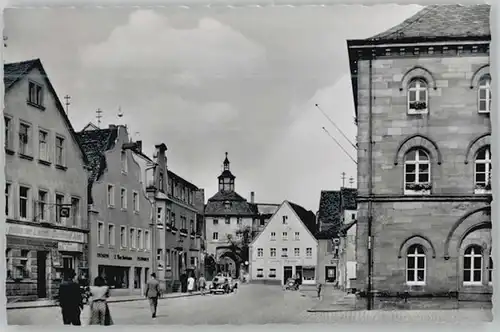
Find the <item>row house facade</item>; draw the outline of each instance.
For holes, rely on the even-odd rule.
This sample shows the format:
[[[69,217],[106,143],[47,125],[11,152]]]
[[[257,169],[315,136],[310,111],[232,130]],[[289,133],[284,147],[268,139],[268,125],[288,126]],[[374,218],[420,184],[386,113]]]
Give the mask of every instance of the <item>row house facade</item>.
[[[457,306],[459,300],[491,301],[493,261],[491,257],[491,200],[492,160],[490,111],[492,99],[489,48],[491,38],[489,17],[490,5],[438,5],[426,7],[403,23],[369,39],[348,41],[348,45],[357,123],[358,165],[357,275],[356,286],[361,292],[360,305],[377,309],[394,297],[403,295],[410,300],[416,296],[432,298],[436,304],[438,297],[453,298]]]
[[[168,169],[166,152],[167,148],[165,144],[155,145],[155,152],[153,157],[154,171],[148,178],[146,185],[146,190],[154,203],[155,253],[155,269],[159,279],[165,287],[173,287],[173,282],[178,281],[190,273],[198,277],[203,269],[202,257],[204,252],[204,221],[203,217],[204,199],[204,190],[200,188]]]
[[[301,206],[285,200],[271,218],[262,231],[255,238],[250,246],[250,279],[252,283],[260,283],[285,285],[289,278],[300,278],[303,284],[315,284],[317,279],[317,266],[318,242],[314,236],[315,228],[315,215],[312,211],[308,211]]]
[[[279,204],[263,203],[255,203],[255,193],[251,192],[249,201],[237,193],[235,189],[235,177],[230,169],[230,162],[227,151],[223,163],[223,170],[218,179],[218,192],[207,200],[204,211],[206,234],[206,254],[205,258],[207,275],[210,279],[217,270],[229,273],[234,277],[248,275],[248,262],[241,261],[242,257],[236,257],[231,249],[231,245],[235,245],[241,248],[247,247],[257,234],[264,229],[273,214],[278,210]]]
[[[355,279],[355,270],[356,266],[355,255],[355,238],[357,214],[357,207],[356,202],[357,190],[352,188],[345,188],[343,187],[339,190],[321,191],[319,209],[317,214],[318,230],[316,237],[318,241],[318,278],[319,282],[333,284],[344,290],[351,289],[350,280]]]
[[[90,277],[102,276],[115,293],[133,294],[142,292],[151,266],[151,255],[152,247],[150,223],[151,207],[142,185],[142,177],[140,164],[135,160],[133,151],[129,148],[130,140],[126,126],[120,125],[111,125],[107,128],[101,129],[89,123],[82,131],[77,134],[79,141],[86,153],[91,170],[88,182],[89,215],[91,229],[89,258],[90,256]]]
[[[39,59],[16,63],[4,64],[5,101],[4,118],[5,173],[6,179],[5,192],[6,240],[6,294],[9,301],[34,300],[40,298],[53,298],[57,296],[58,285],[67,269],[74,269],[80,277],[86,278],[88,274],[88,258],[86,254],[88,241],[87,198],[86,188],[87,180],[86,157],[76,138],[75,132]]]

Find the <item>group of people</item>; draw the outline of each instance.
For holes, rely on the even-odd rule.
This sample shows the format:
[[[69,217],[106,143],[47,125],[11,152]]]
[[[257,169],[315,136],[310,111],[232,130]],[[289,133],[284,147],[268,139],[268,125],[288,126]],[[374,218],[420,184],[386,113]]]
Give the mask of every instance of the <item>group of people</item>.
[[[76,274],[73,270],[69,270],[65,275],[59,289],[59,304],[61,308],[63,321],[64,325],[81,325],[81,321],[80,317],[84,306],[83,300],[84,296],[82,292],[81,285],[75,281]],[[90,308],[90,313],[91,313],[89,325],[112,325],[113,323],[107,302],[107,298],[109,297],[109,288],[102,277],[99,276],[94,279],[94,285],[87,287],[91,297]]]
[[[90,316],[89,325],[113,325],[113,322],[107,301],[110,295],[110,289],[103,278],[99,276],[95,278],[93,286],[83,285],[82,291],[82,284],[76,281],[76,274],[73,270],[69,270],[64,276],[64,280],[61,282],[59,290],[59,303],[62,312],[63,322],[66,325],[81,325],[81,313],[84,307],[84,292],[89,292],[88,296],[90,301]],[[158,300],[162,294],[160,284],[156,277],[156,273],[151,273],[151,279],[147,282],[144,295],[148,299],[150,306],[152,318],[155,320],[157,313]],[[195,289],[196,281],[192,273],[187,280],[187,292],[192,293]],[[198,281],[198,288],[204,296],[207,283],[202,273]]]

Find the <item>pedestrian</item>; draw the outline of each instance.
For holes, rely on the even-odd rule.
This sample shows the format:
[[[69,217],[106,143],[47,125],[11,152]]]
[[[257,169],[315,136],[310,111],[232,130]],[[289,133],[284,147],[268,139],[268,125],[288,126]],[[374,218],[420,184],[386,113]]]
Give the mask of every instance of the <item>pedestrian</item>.
[[[94,286],[90,286],[90,294],[91,298],[90,307],[90,318],[89,325],[107,325],[105,326],[113,325],[113,321],[111,317],[109,307],[107,301],[110,295],[110,291],[109,286],[106,285],[104,278],[99,276],[94,279]]]
[[[322,285],[322,284],[318,282],[317,287],[317,297],[319,298],[321,297]]]
[[[193,290],[194,292],[195,280],[192,274],[190,274],[187,280],[187,289],[189,294],[192,294]]]
[[[207,285],[206,279],[205,279],[203,274],[201,274],[199,279],[198,282],[198,286],[200,290],[201,294],[201,295],[205,295],[206,283]]]
[[[71,269],[67,271],[64,275],[64,279],[59,288],[59,304],[61,308],[63,320],[64,325],[71,325],[80,326],[81,324],[80,315],[83,308],[83,303],[82,296],[79,284],[74,280],[76,276],[75,271]]]
[[[151,277],[151,278],[147,283],[145,294],[149,301],[149,302],[153,320],[154,319],[156,318],[157,310],[158,300],[160,296],[160,286],[159,282],[156,278],[156,274],[152,272]]]

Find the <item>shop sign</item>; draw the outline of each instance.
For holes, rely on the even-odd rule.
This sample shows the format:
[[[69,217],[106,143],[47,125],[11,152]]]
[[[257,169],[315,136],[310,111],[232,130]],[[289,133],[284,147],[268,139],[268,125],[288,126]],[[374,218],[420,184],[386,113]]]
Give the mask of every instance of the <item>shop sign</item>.
[[[109,258],[109,254],[105,253],[97,253],[97,257],[102,258]]]
[[[83,247],[82,244],[78,243],[59,242],[58,245],[58,249],[59,251],[76,252],[81,252],[83,251]]]
[[[26,237],[39,238],[46,238],[51,239],[57,241],[67,241],[83,243],[85,242],[85,235],[82,233],[63,230],[57,229],[45,228],[34,226],[15,224],[7,224],[7,228],[6,235],[10,235]]]
[[[115,259],[122,260],[132,260],[134,259],[130,256],[128,256],[117,254],[115,254],[114,257]]]
[[[149,257],[138,257],[137,260],[140,261],[145,261],[145,262],[149,261]]]

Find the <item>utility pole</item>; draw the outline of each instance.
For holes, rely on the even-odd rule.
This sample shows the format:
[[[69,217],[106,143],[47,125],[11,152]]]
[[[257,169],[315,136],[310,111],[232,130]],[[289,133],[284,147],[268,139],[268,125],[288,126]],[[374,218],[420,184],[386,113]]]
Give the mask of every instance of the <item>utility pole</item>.
[[[69,95],[65,95],[67,96],[64,96],[66,108],[66,113],[69,114],[69,105],[71,104],[70,101],[71,97]]]
[[[351,177],[349,179],[350,188],[353,188],[354,179],[355,178]]]
[[[343,189],[345,186],[346,173],[344,172],[342,172],[341,174],[342,184]]]
[[[101,120],[103,111],[99,108],[98,108],[96,112],[97,124],[98,128],[100,128]]]

